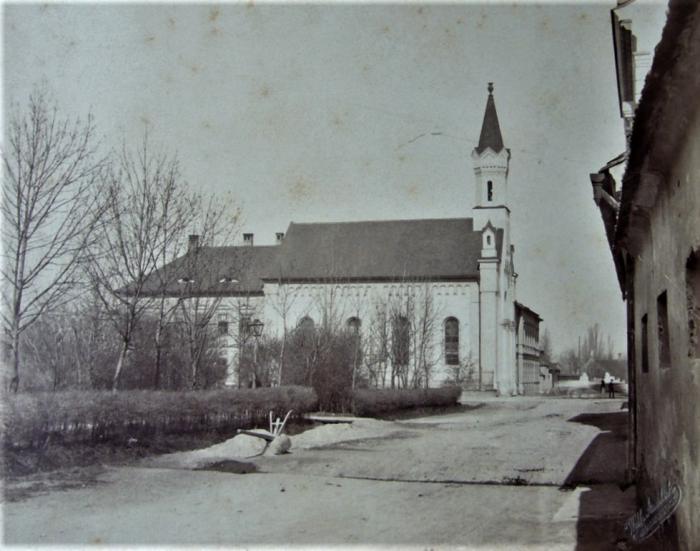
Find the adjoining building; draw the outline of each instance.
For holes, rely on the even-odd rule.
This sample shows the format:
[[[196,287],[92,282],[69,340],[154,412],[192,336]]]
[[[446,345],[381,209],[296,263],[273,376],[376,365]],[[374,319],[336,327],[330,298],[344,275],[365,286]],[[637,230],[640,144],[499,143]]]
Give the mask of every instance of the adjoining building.
[[[595,199],[601,211],[622,291],[627,304],[628,350],[628,375],[630,386],[630,446],[628,460],[631,476],[636,480],[640,505],[657,505],[675,494],[668,490],[677,486],[681,491],[680,503],[671,523],[664,527],[668,548],[696,549],[700,540],[700,301],[700,100],[700,3],[672,0],[669,4],[667,21],[639,102],[634,111],[621,193],[606,167],[591,176]],[[618,74],[629,75],[634,60],[622,51],[616,51]]]
[[[478,146],[470,153],[476,178],[470,218],[391,220],[328,223],[291,223],[284,234],[278,233],[276,246],[255,246],[253,234],[244,234],[244,246],[207,248],[192,235],[188,253],[167,266],[168,296],[180,300],[196,297],[216,300],[216,313],[211,322],[216,323],[229,351],[230,384],[246,384],[237,379],[237,343],[252,318],[263,321],[266,335],[281,336],[301,324],[310,327],[324,323],[331,300],[336,315],[339,311],[348,326],[362,333],[369,331],[378,307],[410,300],[414,306],[410,314],[392,317],[391,341],[406,338],[418,315],[426,315],[429,303],[431,322],[427,343],[421,350],[433,367],[430,379],[420,384],[441,384],[457,366],[469,371],[466,384],[474,389],[493,390],[505,395],[526,392],[539,381],[539,315],[516,301],[516,282],[508,194],[508,180],[511,152],[504,145],[493,95],[493,85],[489,83],[487,100]]]

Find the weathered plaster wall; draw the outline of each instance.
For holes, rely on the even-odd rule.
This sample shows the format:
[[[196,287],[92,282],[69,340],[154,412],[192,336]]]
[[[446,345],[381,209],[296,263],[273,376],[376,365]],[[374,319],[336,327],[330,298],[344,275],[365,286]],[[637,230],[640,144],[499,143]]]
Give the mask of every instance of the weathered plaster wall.
[[[696,549],[700,538],[700,406],[700,360],[688,357],[688,324],[685,273],[686,261],[691,250],[700,250],[700,118],[697,113],[683,148],[678,154],[674,167],[658,196],[650,217],[650,232],[646,234],[635,268],[635,306],[638,431],[637,459],[640,471],[640,488],[642,497],[654,499],[656,494],[667,482],[680,484],[684,493],[676,518],[683,549]],[[657,333],[657,297],[666,290],[668,301],[671,367],[660,367]],[[649,372],[642,372],[642,350],[641,317],[646,314],[648,318],[648,344]]]

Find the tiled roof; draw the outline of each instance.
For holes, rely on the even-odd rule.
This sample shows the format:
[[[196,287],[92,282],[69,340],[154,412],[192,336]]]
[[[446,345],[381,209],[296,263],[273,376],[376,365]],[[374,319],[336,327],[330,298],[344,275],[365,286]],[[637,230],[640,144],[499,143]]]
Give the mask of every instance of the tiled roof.
[[[291,223],[282,244],[273,246],[200,247],[195,255],[191,253],[177,259],[163,268],[146,283],[144,294],[156,294],[161,278],[167,282],[167,295],[174,296],[188,294],[211,295],[230,295],[262,293],[263,280],[271,281],[376,280],[478,280],[478,260],[481,250],[481,232],[474,231],[472,218],[326,223]],[[497,230],[496,243],[499,256],[502,248],[502,230]]]
[[[426,219],[410,220],[291,224],[281,247],[279,259],[279,273],[286,279],[294,280],[303,279],[423,279],[428,278],[437,279],[478,278],[478,260],[481,250],[481,232],[474,232],[472,219],[461,218],[457,219]],[[497,234],[497,246],[500,254],[502,234],[499,230]]]
[[[229,295],[261,293],[263,286],[261,275],[269,273],[273,270],[279,247],[275,246],[228,246],[224,247],[200,247],[196,253],[189,253],[168,264],[147,280],[143,290],[146,295],[159,293],[160,281],[166,281],[166,295],[171,296],[192,295]]]
[[[485,149],[490,148],[497,153],[504,149],[504,145],[501,133],[491,86],[490,84],[488,97],[483,121],[478,145],[476,148],[477,153],[481,154]]]

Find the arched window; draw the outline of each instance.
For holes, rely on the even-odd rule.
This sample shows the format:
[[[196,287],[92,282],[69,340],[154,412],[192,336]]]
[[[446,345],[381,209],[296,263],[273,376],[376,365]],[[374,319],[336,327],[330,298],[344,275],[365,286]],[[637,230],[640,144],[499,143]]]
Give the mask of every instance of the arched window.
[[[297,327],[298,333],[300,337],[300,343],[302,347],[312,346],[315,329],[315,324],[312,318],[308,316],[303,316],[299,321]]]
[[[346,325],[348,329],[352,334],[356,335],[360,333],[361,325],[361,320],[357,317],[352,316],[346,321]]]
[[[408,365],[409,361],[410,326],[408,318],[404,316],[396,316],[393,321],[392,326],[392,348],[393,364],[400,366],[404,366]]]
[[[315,328],[315,324],[312,318],[308,316],[305,316],[300,319],[298,323],[298,327],[303,331],[312,330]]]
[[[448,365],[459,365],[459,321],[454,317],[448,317],[444,323],[444,336],[445,358],[445,363]]]
[[[487,201],[491,202],[493,199],[493,182],[489,180],[487,183]]]

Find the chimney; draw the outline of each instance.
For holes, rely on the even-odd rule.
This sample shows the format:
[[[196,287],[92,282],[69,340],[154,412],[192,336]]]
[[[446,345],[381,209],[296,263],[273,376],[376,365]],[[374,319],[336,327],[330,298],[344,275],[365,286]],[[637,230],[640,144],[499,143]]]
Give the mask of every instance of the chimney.
[[[249,246],[253,246],[254,244],[254,234],[252,233],[244,233],[243,236],[243,240],[245,245]]]
[[[277,244],[281,244],[283,242],[284,238],[284,233],[282,232],[278,232],[275,234],[276,238],[276,242]]]
[[[188,242],[188,253],[195,251],[198,248],[199,244],[199,235],[193,234],[189,235]]]

